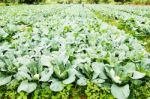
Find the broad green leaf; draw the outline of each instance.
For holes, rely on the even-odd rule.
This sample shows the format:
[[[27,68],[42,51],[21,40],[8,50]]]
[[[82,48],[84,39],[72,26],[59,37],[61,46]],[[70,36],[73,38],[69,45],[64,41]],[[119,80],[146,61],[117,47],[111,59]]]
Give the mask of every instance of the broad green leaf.
[[[145,73],[137,72],[139,71],[134,71],[133,74],[132,79],[139,79],[144,77],[145,75]]]
[[[131,73],[136,70],[135,64],[133,63],[127,63],[125,66],[125,72]]]
[[[104,83],[106,81],[102,79],[93,79],[92,82],[97,84]]]
[[[146,98],[149,99],[150,99],[150,97]]]
[[[41,77],[40,81],[48,81],[53,73],[53,69],[51,68],[49,68],[47,72],[46,70],[42,72],[41,73]]]
[[[145,73],[141,73],[137,71],[136,70],[135,64],[133,63],[127,63],[127,66],[126,64],[125,69],[126,67],[125,72],[132,73],[133,74],[132,79],[139,79],[144,77],[145,75]]]
[[[150,59],[143,59],[143,62],[147,64],[150,64]]]
[[[41,60],[41,65],[45,66],[52,67],[50,60],[51,62],[51,60],[50,56],[43,55],[42,54],[41,58],[40,62]]]
[[[129,51],[129,49],[127,45],[125,44],[121,44],[119,47],[119,49],[126,51]]]
[[[1,70],[5,67],[5,63],[0,60],[0,70]]]
[[[71,69],[68,71],[69,73],[68,72],[69,76],[67,79],[63,80],[64,85],[65,84],[69,84],[75,81],[76,78],[75,73],[76,75],[76,70],[75,69]]]
[[[111,86],[111,92],[115,98],[120,99],[127,99],[130,93],[129,85],[128,84],[124,86],[121,87],[114,84]]]
[[[66,55],[66,51],[65,50],[67,49],[63,49],[59,50],[62,52],[59,54],[59,60],[65,64],[67,63],[69,56]]]
[[[26,66],[21,66],[23,67],[18,68],[18,72],[13,76],[18,80],[21,80],[26,79],[31,80],[32,79],[29,73],[30,73],[30,72]]]
[[[13,76],[18,80],[22,80],[25,79],[31,80],[31,76],[27,73],[29,72],[22,71],[18,71],[16,75]]]
[[[68,73],[67,68],[66,70],[60,69],[62,68],[58,66],[56,67],[55,65],[54,70],[54,72],[58,78],[63,79],[65,79],[66,78]],[[62,66],[62,65],[61,64],[61,66]]]
[[[30,61],[31,61],[29,56],[26,56],[22,57],[18,57],[17,60],[18,62],[24,65],[26,65],[30,63]]]
[[[0,28],[0,36],[4,37],[5,39],[9,34],[4,31],[4,30]]]
[[[26,81],[22,81],[17,90],[18,93],[22,91],[24,91],[28,93],[30,93],[34,91],[36,89],[37,85],[36,83]]]
[[[120,77],[116,75],[114,70],[112,68],[110,71],[110,76],[114,82],[119,83],[121,83]]]
[[[92,64],[92,68],[94,72],[93,77],[92,79],[96,79],[98,76],[103,79],[106,79],[107,78],[104,72],[104,67],[106,66],[102,63],[95,62],[93,63]]]
[[[70,84],[75,81],[75,79],[76,77],[72,75],[73,76],[71,76],[63,81],[64,84]]]
[[[82,77],[77,80],[77,84],[83,86],[87,85],[87,81],[86,78]]]
[[[10,82],[12,78],[12,76],[1,76],[0,79],[0,86],[4,85]]]
[[[61,81],[55,80],[53,80],[50,86],[50,89],[53,91],[57,91],[55,92],[60,91],[64,89],[64,86]]]

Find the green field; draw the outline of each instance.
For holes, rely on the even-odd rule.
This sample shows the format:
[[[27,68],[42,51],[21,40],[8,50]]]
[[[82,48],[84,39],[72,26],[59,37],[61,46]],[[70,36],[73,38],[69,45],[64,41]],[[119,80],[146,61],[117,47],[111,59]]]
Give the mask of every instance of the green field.
[[[0,99],[117,99],[150,99],[150,7],[148,6],[115,5],[89,4],[52,4],[50,5],[27,5],[5,6],[0,6]]]

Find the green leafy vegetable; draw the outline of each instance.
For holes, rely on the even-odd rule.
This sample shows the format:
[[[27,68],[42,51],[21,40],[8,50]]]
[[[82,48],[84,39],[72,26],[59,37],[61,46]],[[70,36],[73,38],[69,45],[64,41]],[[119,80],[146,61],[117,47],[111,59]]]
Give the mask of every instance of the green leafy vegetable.
[[[118,99],[127,99],[130,93],[129,86],[130,85],[126,85],[121,87],[114,84],[111,86],[111,92],[114,96],[115,97]]]

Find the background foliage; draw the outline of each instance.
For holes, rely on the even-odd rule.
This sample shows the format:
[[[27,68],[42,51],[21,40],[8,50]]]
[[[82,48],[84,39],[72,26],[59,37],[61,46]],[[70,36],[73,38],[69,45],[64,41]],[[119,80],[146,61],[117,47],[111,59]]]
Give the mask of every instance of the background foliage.
[[[59,4],[63,3],[67,4],[74,3],[88,3],[92,4],[95,3],[93,4],[106,3],[113,3],[118,2],[123,3],[127,3],[142,4],[150,4],[150,0],[0,0],[1,3],[26,3],[31,4],[35,3],[33,4],[44,3],[61,3]]]

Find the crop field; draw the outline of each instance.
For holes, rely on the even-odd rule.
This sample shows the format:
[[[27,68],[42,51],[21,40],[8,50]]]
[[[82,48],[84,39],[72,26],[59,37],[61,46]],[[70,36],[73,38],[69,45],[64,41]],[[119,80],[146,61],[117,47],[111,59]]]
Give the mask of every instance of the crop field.
[[[49,5],[28,5],[6,6],[1,6],[0,9],[0,99],[150,99],[150,7],[148,6],[111,5],[89,4],[69,4],[71,5],[63,4],[53,4]]]

